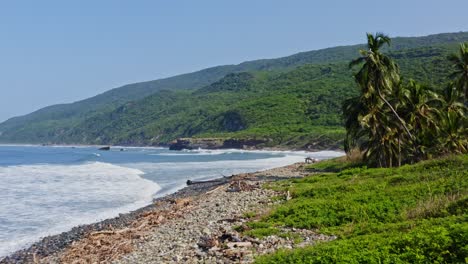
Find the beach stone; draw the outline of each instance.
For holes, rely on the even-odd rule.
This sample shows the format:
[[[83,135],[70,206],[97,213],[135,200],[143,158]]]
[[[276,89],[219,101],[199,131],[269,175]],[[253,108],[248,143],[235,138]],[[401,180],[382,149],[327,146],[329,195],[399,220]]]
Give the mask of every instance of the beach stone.
[[[283,169],[274,169],[264,172],[252,174],[246,174],[242,177],[251,177],[256,181],[251,181],[247,178],[243,180],[243,190],[236,192],[227,192],[229,184],[220,185],[208,184],[193,184],[170,196],[156,200],[154,204],[135,213],[123,215],[115,219],[84,227],[74,228],[75,231],[64,236],[54,242],[51,250],[47,247],[41,246],[35,249],[48,254],[58,252],[80,238],[86,233],[97,230],[116,229],[128,227],[138,214],[151,210],[172,210],[177,205],[173,202],[183,198],[190,198],[190,203],[186,204],[174,211],[180,216],[166,219],[139,238],[133,237],[134,251],[117,259],[113,263],[237,263],[250,263],[254,261],[253,252],[257,255],[270,253],[280,248],[296,247],[293,240],[289,241],[277,236],[272,236],[261,239],[246,237],[234,231],[232,227],[242,225],[247,221],[243,216],[245,212],[261,212],[271,205],[284,202],[280,200],[273,202],[269,199],[285,194],[271,190],[258,188],[266,181],[299,176],[299,164]],[[330,241],[330,236],[320,235],[309,230],[297,229],[293,230],[286,228],[281,232],[294,232],[303,238],[301,246],[311,245],[318,240]],[[53,262],[53,256],[40,263],[60,263],[59,261]],[[227,247],[227,243],[242,243],[240,244],[230,244],[231,248]],[[22,263],[26,262],[18,261],[14,263]],[[222,239],[223,234],[227,236]]]

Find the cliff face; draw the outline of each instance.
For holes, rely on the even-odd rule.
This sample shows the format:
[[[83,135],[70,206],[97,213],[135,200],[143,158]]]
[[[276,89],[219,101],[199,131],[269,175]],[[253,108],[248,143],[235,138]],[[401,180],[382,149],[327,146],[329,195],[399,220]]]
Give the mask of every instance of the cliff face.
[[[253,149],[258,147],[258,146],[267,142],[267,140],[251,139],[237,139],[229,138],[231,139],[215,138],[179,138],[170,143],[169,150],[181,150],[186,149],[190,150],[195,149],[227,149],[231,148],[240,149]]]

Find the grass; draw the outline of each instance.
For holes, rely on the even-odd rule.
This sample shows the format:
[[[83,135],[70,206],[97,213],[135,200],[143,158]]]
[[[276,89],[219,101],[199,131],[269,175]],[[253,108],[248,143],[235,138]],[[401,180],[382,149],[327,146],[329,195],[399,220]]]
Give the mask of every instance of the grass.
[[[339,159],[312,165],[316,169],[332,168],[341,171],[333,173],[325,173],[276,183],[270,187],[278,190],[289,191],[293,198],[278,206],[263,218],[247,223],[248,229],[247,234],[261,237],[279,233],[281,226],[311,229],[316,229],[322,233],[339,236],[337,240],[302,249],[279,251],[273,254],[257,258],[256,263],[463,263],[468,261],[468,155],[449,157],[391,169],[369,169],[348,164],[339,169]]]

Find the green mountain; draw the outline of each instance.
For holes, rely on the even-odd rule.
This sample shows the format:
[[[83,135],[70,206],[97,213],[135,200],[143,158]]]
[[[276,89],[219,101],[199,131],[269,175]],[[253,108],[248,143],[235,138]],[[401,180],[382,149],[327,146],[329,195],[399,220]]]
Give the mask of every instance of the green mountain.
[[[166,143],[177,137],[222,137],[261,138],[269,145],[305,146],[319,142],[323,146],[333,144],[340,140],[342,133],[340,111],[341,100],[354,94],[355,88],[347,62],[356,57],[362,45],[355,45],[305,52],[282,58],[251,61],[239,64],[214,67],[195,72],[158,80],[127,85],[75,103],[49,106],[27,115],[10,119],[0,125],[0,142],[33,143],[83,143],[114,144],[157,144]],[[459,42],[468,41],[468,32],[432,35],[424,37],[394,38],[392,46],[388,51],[400,64],[404,76],[438,86],[444,83],[449,70],[445,58]]]

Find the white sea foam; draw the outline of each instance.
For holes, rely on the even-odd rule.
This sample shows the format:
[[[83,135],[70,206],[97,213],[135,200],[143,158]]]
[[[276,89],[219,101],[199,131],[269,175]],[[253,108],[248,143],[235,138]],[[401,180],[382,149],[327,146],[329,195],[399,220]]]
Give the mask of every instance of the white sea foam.
[[[42,237],[66,231],[77,225],[90,223],[116,216],[120,213],[129,212],[145,205],[152,201],[153,194],[160,190],[160,186],[156,183],[140,177],[144,173],[137,169],[124,167],[106,163],[95,162],[79,165],[29,165],[0,167],[0,178],[2,182],[0,186],[0,245],[0,257],[5,255],[28,245]]]
[[[75,226],[94,222],[136,209],[150,203],[153,197],[171,193],[185,186],[187,180],[206,180],[234,174],[263,170],[287,165],[301,161],[308,156],[320,159],[325,159],[343,155],[343,152],[327,151],[318,152],[276,151],[261,150],[251,151],[233,149],[219,150],[198,150],[179,152],[169,152],[165,150],[155,154],[153,148],[133,148],[134,153],[162,155],[212,155],[230,154],[237,155],[237,160],[228,155],[220,160],[214,155],[213,160],[184,162],[172,158],[173,162],[136,162],[119,165],[97,162],[69,165],[56,165],[44,164],[0,167],[0,252],[0,257],[19,249],[39,240],[39,238],[69,230]],[[247,156],[245,160],[239,160],[239,154],[249,153],[270,154],[257,159]],[[99,158],[105,160],[105,154]],[[91,152],[92,155],[100,154]]]
[[[146,172],[145,176],[157,181],[161,186],[165,187],[163,191],[159,192],[156,196],[161,196],[175,191],[185,186],[187,180],[207,180],[235,174],[259,171],[280,167],[303,161],[305,157],[313,157],[320,160],[327,159],[344,155],[344,152],[330,151],[311,152],[283,151],[247,151],[261,153],[278,154],[278,156],[272,156],[269,158],[240,160],[223,160],[203,162],[172,162],[150,163],[141,163],[125,164],[126,167],[131,167],[140,169]],[[225,153],[246,152],[245,150],[210,150],[210,152],[201,149],[202,153],[210,153],[213,155],[217,155]],[[197,153],[192,150],[192,155],[206,155]],[[182,155],[187,153],[182,154],[172,154],[174,155]],[[161,153],[164,154],[171,154],[173,153]]]
[[[330,151],[332,150],[314,152],[304,151],[294,151],[272,150],[252,150],[230,149],[218,149],[214,150],[204,149],[197,149],[195,150],[183,150],[179,152],[168,152],[152,154],[147,155],[162,156],[184,156],[201,155],[199,156],[208,155],[216,155],[231,154],[235,153],[239,154],[248,153],[252,153],[280,155],[288,155],[304,157],[313,157],[319,159],[326,159],[341,156],[345,154],[340,151]]]

